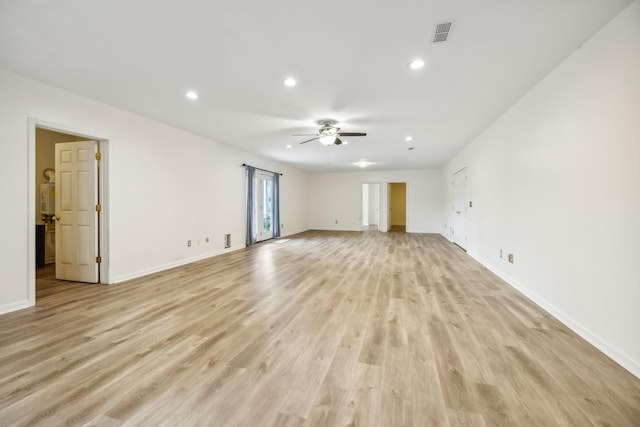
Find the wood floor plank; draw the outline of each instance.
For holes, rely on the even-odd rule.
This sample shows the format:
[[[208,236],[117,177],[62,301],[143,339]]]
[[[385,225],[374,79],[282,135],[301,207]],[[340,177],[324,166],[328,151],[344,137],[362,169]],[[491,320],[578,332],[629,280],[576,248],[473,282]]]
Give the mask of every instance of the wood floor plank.
[[[78,284],[56,280],[51,267],[37,271],[37,306],[0,316],[0,426],[42,425],[101,426],[142,425],[309,426],[640,426],[640,380],[623,369],[441,236],[398,232],[332,232],[310,231],[111,286]]]

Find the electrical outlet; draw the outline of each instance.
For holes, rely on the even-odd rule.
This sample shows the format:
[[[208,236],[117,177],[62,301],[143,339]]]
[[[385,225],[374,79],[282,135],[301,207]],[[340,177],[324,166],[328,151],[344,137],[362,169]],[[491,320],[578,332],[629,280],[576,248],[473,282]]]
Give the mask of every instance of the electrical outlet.
[[[281,228],[284,228],[284,224],[281,224]]]
[[[336,218],[335,223],[336,224],[338,224],[338,220]]]
[[[191,240],[188,240],[187,242],[187,246],[190,247],[191,247]]]
[[[503,251],[501,248],[499,252],[499,257],[502,258],[503,258]]]
[[[200,243],[201,245],[199,238],[197,241],[197,245],[200,246]]]
[[[513,254],[509,254],[508,257],[508,262],[513,263],[514,263],[514,256]]]

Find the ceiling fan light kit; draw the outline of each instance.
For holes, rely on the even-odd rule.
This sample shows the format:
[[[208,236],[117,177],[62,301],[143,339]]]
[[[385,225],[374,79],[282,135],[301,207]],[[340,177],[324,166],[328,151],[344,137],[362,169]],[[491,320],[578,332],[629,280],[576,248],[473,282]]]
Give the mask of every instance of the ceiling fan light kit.
[[[360,136],[366,136],[366,133],[358,132],[340,132],[340,128],[334,126],[337,122],[334,120],[322,120],[317,123],[321,126],[317,134],[295,134],[292,136],[315,136],[315,137],[299,143],[304,144],[311,141],[317,140],[325,146],[338,145],[342,145],[343,141],[339,138],[342,136],[347,136],[351,137]]]
[[[323,135],[325,136],[321,136],[318,138],[319,142],[326,146],[329,146],[335,143],[336,141],[337,137],[330,135]]]

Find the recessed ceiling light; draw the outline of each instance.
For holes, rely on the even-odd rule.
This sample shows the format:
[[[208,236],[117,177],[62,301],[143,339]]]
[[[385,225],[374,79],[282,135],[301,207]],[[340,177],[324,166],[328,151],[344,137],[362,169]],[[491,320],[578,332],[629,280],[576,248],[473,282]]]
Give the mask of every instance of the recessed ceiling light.
[[[359,167],[363,168],[367,167],[368,164],[366,163],[368,162],[362,161],[361,160],[358,164]]]
[[[409,68],[416,70],[422,68],[425,64],[423,60],[419,59],[415,59],[409,63]]]
[[[291,144],[287,144],[286,147],[287,149],[291,149],[292,147],[292,145]]]
[[[348,145],[348,141],[346,140],[342,140],[342,144],[344,145]]]
[[[195,100],[199,98],[199,94],[194,91],[187,91],[185,94],[185,95],[188,99]]]
[[[297,81],[295,79],[291,78],[286,78],[283,82],[284,85],[288,87],[293,87],[297,85]]]
[[[405,141],[409,142],[413,140],[413,137],[411,136],[407,136],[405,139]]]

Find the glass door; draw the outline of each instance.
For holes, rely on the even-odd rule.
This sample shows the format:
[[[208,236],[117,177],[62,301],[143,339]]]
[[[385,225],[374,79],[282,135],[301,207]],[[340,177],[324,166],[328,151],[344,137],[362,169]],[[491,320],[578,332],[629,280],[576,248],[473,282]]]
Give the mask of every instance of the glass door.
[[[258,186],[257,197],[258,199],[256,205],[257,209],[256,216],[257,214],[256,222],[258,230],[257,237],[257,241],[269,239],[273,237],[273,229],[272,225],[273,213],[273,178],[272,174],[257,172]]]

